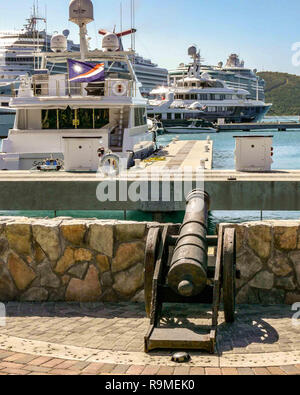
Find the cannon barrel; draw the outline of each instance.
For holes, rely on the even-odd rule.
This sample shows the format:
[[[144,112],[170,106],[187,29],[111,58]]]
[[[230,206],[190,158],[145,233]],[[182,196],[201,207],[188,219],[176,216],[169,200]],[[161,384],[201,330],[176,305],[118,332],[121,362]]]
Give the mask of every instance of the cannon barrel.
[[[206,238],[207,234],[207,225],[209,205],[209,196],[206,192],[199,190],[194,190],[188,196],[185,216],[175,248],[167,278],[167,282],[171,289],[181,296],[189,297],[199,295],[204,289],[207,283],[207,251],[208,251]]]

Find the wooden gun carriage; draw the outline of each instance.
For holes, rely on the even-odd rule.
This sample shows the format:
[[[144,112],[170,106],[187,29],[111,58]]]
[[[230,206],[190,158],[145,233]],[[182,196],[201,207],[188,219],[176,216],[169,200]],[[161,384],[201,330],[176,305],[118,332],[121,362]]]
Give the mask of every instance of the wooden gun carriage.
[[[235,280],[238,275],[236,268],[236,238],[235,229],[219,227],[218,236],[207,236],[207,228],[209,204],[209,195],[205,192],[196,190],[191,192],[187,198],[187,204],[185,217],[179,233],[170,225],[150,229],[146,245],[145,268],[145,302],[147,315],[150,319],[150,327],[145,337],[145,352],[155,349],[178,349],[185,350],[189,349],[204,350],[214,354],[218,322],[218,315],[221,299],[221,291],[223,291],[223,299],[225,320],[228,324],[234,322],[235,316]],[[212,304],[212,320],[210,330],[205,334],[200,334],[187,328],[178,327],[168,328],[159,325],[162,317],[162,308],[164,303],[185,303]],[[216,250],[214,266],[208,264],[212,257],[208,258],[208,250],[211,246]]]

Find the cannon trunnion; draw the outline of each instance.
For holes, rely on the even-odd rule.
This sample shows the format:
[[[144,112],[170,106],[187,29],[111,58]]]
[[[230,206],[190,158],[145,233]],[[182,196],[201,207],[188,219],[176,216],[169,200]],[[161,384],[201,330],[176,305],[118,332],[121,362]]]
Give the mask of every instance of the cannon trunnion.
[[[155,349],[188,349],[205,350],[214,354],[218,322],[218,314],[222,290],[225,319],[226,323],[233,323],[235,316],[235,280],[238,275],[236,268],[236,238],[235,229],[219,227],[218,236],[207,236],[207,221],[209,206],[209,195],[201,190],[195,190],[189,194],[187,201],[186,214],[182,225],[179,230],[177,226],[169,225],[152,228],[149,231],[146,245],[145,266],[145,302],[147,315],[150,319],[150,326],[145,338],[145,352]],[[162,308],[164,303],[189,303],[212,304],[212,319],[210,330],[205,334],[183,327],[167,328],[160,325],[160,321],[162,317]],[[208,255],[208,250],[216,252]]]

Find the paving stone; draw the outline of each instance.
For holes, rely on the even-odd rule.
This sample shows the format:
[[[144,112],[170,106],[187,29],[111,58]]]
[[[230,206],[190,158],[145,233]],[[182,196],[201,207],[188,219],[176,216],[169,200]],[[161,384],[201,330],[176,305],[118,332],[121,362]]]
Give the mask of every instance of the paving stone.
[[[174,373],[175,368],[166,366],[162,366],[164,367],[160,367],[158,373],[157,371],[157,375],[167,375],[165,376],[173,375]]]
[[[189,375],[190,371],[190,367],[188,366],[178,366],[180,367],[175,367],[174,371],[174,375]]]
[[[159,367],[157,366],[147,365],[149,366],[145,366],[143,371],[142,371],[141,375],[156,375],[158,373],[159,369]]]
[[[270,373],[267,368],[259,367],[261,368],[253,368],[255,375],[270,375]]]
[[[222,375],[222,372],[220,368],[207,367],[206,369],[205,367],[205,374],[208,375]]]
[[[277,367],[269,367],[267,368],[271,375],[286,375],[286,371],[285,373],[281,368]]]
[[[144,369],[145,367],[141,365],[134,365],[130,366],[126,373],[128,375],[140,375]]]
[[[300,374],[300,370],[294,365],[288,365],[286,366],[280,366],[280,367],[283,371],[289,375],[291,375]]]
[[[238,375],[238,370],[235,368],[224,368],[220,369],[222,370],[222,375]]]
[[[254,373],[252,369],[251,368],[247,368],[243,367],[244,368],[237,368],[238,374],[241,375],[254,375]]]

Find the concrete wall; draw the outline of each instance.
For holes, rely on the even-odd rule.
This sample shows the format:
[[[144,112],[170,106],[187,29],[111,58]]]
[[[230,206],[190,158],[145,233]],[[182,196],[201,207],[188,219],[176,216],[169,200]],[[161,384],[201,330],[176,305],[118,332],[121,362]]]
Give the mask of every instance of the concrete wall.
[[[69,218],[45,219],[34,219],[19,217],[0,217],[0,301],[18,300],[25,301],[80,301],[84,302],[103,301],[143,301],[143,282],[144,256],[147,231],[152,224],[129,222],[89,220],[74,220]],[[238,264],[242,277],[238,282],[238,293],[237,298],[239,303],[293,303],[300,300],[300,222],[277,222],[248,223],[239,225],[226,225],[236,227],[238,236],[237,244]]]

